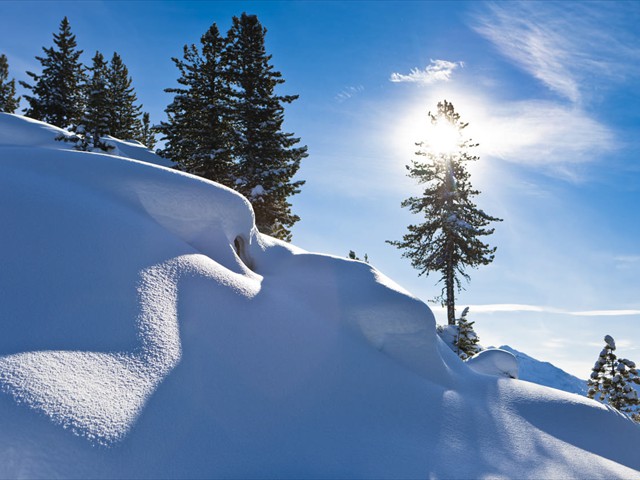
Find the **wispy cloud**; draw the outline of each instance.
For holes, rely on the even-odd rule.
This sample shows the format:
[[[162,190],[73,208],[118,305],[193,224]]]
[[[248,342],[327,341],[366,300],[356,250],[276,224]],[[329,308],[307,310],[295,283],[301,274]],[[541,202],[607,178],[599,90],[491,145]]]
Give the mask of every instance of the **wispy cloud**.
[[[390,81],[396,83],[417,83],[423,85],[429,85],[438,82],[444,82],[449,81],[454,71],[458,68],[464,66],[462,62],[454,62],[436,59],[436,60],[431,59],[430,64],[423,69],[415,68],[411,70],[409,74],[392,73],[390,77]]]
[[[575,316],[619,316],[640,315],[640,310],[596,310],[586,311],[566,312],[567,314]]]
[[[574,103],[582,102],[586,89],[603,85],[607,82],[623,81],[631,74],[637,74],[640,57],[639,35],[635,26],[640,18],[640,8],[636,2],[615,3],[615,8],[610,8],[611,4],[594,2],[572,3],[569,9],[566,4],[549,2],[501,2],[488,4],[487,8],[475,21],[474,28],[495,45],[498,50],[520,67],[545,84],[548,88]]]
[[[343,102],[350,99],[364,91],[364,86],[360,85],[356,86],[352,86],[346,87],[337,94],[334,98],[339,102]]]
[[[477,123],[480,130],[474,135],[474,123],[470,123],[469,132],[480,144],[480,152],[482,156],[498,157],[504,160],[532,165],[552,167],[556,170],[563,166],[573,165],[590,161],[605,153],[613,152],[619,144],[613,132],[607,127],[580,109],[543,101],[522,101],[497,105],[485,110],[486,116]],[[565,169],[564,177],[573,175],[571,169]]]
[[[575,316],[585,316],[589,317],[598,316],[621,316],[640,315],[640,310],[633,309],[619,310],[612,309],[608,310],[570,311],[553,307],[522,304],[486,304],[484,305],[469,305],[470,312],[475,313],[519,312],[534,312],[560,314]]]
[[[620,255],[613,258],[616,263],[616,268],[623,270],[633,269],[637,268],[640,264],[640,255]]]

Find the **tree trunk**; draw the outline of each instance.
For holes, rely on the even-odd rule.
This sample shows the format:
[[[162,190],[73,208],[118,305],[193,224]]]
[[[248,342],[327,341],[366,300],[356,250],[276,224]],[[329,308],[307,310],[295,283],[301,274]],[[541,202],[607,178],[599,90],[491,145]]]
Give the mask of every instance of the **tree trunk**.
[[[453,266],[448,264],[447,270],[446,281],[446,294],[447,316],[449,325],[455,325],[455,302],[454,289]]]

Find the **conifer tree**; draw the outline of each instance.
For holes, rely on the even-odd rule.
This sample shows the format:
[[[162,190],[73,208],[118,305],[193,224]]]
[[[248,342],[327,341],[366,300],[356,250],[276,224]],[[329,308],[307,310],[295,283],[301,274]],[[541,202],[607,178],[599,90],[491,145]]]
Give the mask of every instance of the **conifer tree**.
[[[156,144],[155,129],[150,123],[150,117],[148,112],[144,112],[142,118],[142,123],[141,128],[139,134],[136,139],[150,150],[153,150]]]
[[[355,251],[351,250],[350,250],[347,257],[348,258],[352,260],[354,260],[363,261],[363,262],[368,264],[369,263],[369,259],[367,254],[365,252],[363,260],[362,258],[361,260],[356,254]]]
[[[607,334],[604,339],[605,345],[593,367],[591,376],[587,383],[588,389],[587,396],[598,400],[609,405],[626,414],[636,421],[640,421],[640,401],[638,397],[638,393],[631,384],[640,385],[640,378],[634,362],[624,358],[618,358],[614,352],[616,348],[614,339]]]
[[[466,360],[482,350],[478,344],[479,338],[473,328],[474,322],[469,322],[467,319],[467,315],[469,311],[469,307],[466,307],[457,321],[457,335],[454,345],[456,349],[456,352],[461,359]]]
[[[108,133],[112,136],[124,140],[136,139],[140,136],[142,126],[140,121],[141,107],[136,105],[137,99],[128,70],[122,59],[118,53],[114,52],[107,71],[108,87]]]
[[[15,113],[15,112],[19,105],[20,97],[16,97],[15,79],[8,80],[9,73],[8,68],[9,70],[8,61],[6,55],[0,53],[0,112],[9,113]]]
[[[75,131],[80,135],[76,141],[77,148],[84,150],[91,150],[97,148],[106,151],[114,147],[108,146],[100,137],[110,134],[109,125],[109,113],[110,103],[108,85],[108,66],[103,55],[97,51],[92,60],[92,65],[89,69],[90,73],[90,77],[86,86],[86,108],[81,123]]]
[[[265,48],[265,30],[256,16],[243,13],[240,18],[234,16],[231,29],[228,33],[228,46],[225,52],[225,63],[229,73],[233,94],[234,156],[237,164],[235,188],[248,198],[252,204],[256,215],[256,225],[261,232],[286,240],[291,240],[290,227],[300,218],[292,212],[289,197],[298,193],[305,181],[292,179],[300,167],[300,161],[308,155],[306,146],[296,147],[300,139],[282,131],[284,116],[284,104],[288,104],[297,99],[297,95],[276,95],[275,88],[284,82],[281,73],[274,70],[270,62],[272,56],[267,54]]]
[[[165,109],[169,119],[157,128],[165,142],[165,147],[160,154],[174,161],[183,170],[226,185],[230,187],[235,187],[235,169],[232,154],[232,143],[233,139],[230,109],[230,93],[227,70],[222,61],[222,55],[227,41],[221,37],[215,22],[201,38],[202,51],[196,45],[184,46],[182,59],[172,58],[180,72],[178,82],[181,86],[177,88],[166,88],[166,92],[175,94],[173,102]]]
[[[69,20],[65,16],[60,25],[60,30],[58,34],[54,34],[55,47],[43,48],[46,56],[35,58],[42,64],[42,73],[38,74],[31,72],[26,72],[34,81],[34,86],[22,81],[19,83],[27,89],[32,91],[34,95],[24,95],[30,106],[25,111],[27,116],[53,124],[62,128],[75,128],[82,117],[84,109],[84,102],[83,87],[86,77],[84,67],[79,59],[83,50],[77,50],[76,36],[71,33]]]
[[[429,144],[422,142],[415,144],[423,149],[415,154],[427,158],[425,162],[414,160],[407,167],[409,176],[425,186],[422,196],[408,198],[401,203],[402,207],[408,207],[412,213],[422,215],[425,222],[408,226],[408,232],[401,241],[387,241],[403,251],[402,257],[408,258],[421,275],[436,271],[440,273],[440,281],[443,285],[441,294],[438,298],[447,309],[448,325],[455,325],[455,292],[462,290],[461,277],[468,281],[470,277],[466,272],[466,267],[476,267],[493,262],[496,249],[481,241],[481,237],[491,235],[495,230],[487,227],[490,223],[501,219],[488,215],[473,203],[472,198],[481,193],[472,187],[465,163],[479,159],[470,150],[478,145],[462,136],[467,124],[461,121],[452,104],[445,100],[437,105],[438,110],[435,114],[429,113],[431,123],[439,137],[450,137],[450,146],[436,148],[436,144],[444,138],[432,138]]]

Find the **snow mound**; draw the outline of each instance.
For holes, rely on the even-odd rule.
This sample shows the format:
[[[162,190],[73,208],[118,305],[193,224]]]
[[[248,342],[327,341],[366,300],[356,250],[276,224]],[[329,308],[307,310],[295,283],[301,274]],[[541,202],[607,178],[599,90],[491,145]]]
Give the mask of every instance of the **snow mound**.
[[[564,371],[548,362],[544,362],[536,359],[507,345],[499,346],[500,350],[505,350],[515,355],[518,362],[518,378],[522,380],[580,395],[586,395],[587,391],[586,385],[586,381],[578,378]]]
[[[632,446],[640,444],[639,426],[595,401],[529,383],[473,373],[438,337],[429,307],[367,264],[309,252],[258,233],[250,203],[232,190],[189,175],[120,156],[76,151],[55,140],[57,129],[19,116],[0,114],[0,225],[0,423],[0,478],[640,478],[640,460]],[[118,145],[120,155],[146,156],[151,153],[126,141]]]
[[[515,355],[505,350],[499,349],[490,349],[492,348],[481,351],[467,360],[466,363],[470,368],[479,373],[490,375],[506,377],[516,379],[518,378],[518,362]]]

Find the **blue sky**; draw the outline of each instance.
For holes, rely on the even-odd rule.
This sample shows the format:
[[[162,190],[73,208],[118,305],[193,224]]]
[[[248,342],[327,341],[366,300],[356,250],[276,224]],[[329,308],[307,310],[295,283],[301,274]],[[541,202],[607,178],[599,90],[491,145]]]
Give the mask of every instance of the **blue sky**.
[[[8,56],[11,77],[27,80],[25,70],[39,71],[41,46],[51,46],[61,18],[67,14],[87,64],[96,49],[108,56],[117,50],[129,68],[139,98],[155,123],[161,121],[170,98],[162,89],[173,86],[178,72],[169,57],[180,55],[183,44],[197,42],[213,21],[225,32],[234,14],[255,13],[267,29],[267,48],[286,81],[281,92],[301,95],[286,111],[286,128],[300,137],[310,150],[298,176],[308,182],[292,203],[302,219],[294,228],[294,243],[308,250],[344,256],[351,250],[368,255],[375,266],[425,301],[440,293],[436,275],[421,278],[386,240],[399,239],[409,223],[420,221],[399,207],[402,200],[420,190],[405,174],[405,165],[411,160],[415,141],[422,140],[427,112],[446,97],[470,124],[468,131],[480,144],[481,160],[471,167],[473,185],[482,191],[476,202],[490,214],[503,218],[489,242],[499,247],[494,264],[471,272],[471,282],[458,298],[459,307],[471,306],[470,315],[484,345],[506,344],[586,378],[607,333],[615,337],[620,355],[640,361],[640,212],[640,162],[637,155],[640,145],[640,4],[636,2],[575,3],[459,2],[58,2],[0,1],[0,51]],[[444,313],[435,306],[436,318],[444,322]]]

